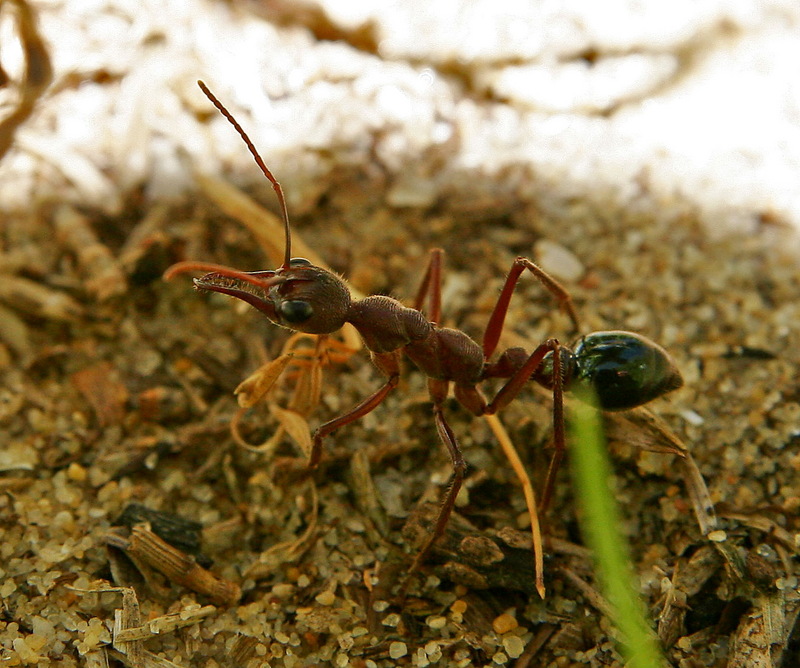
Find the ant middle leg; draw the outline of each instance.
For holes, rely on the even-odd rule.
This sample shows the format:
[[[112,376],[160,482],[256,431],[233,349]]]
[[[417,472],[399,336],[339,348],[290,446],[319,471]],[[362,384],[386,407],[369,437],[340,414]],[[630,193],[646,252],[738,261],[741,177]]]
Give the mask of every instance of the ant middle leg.
[[[441,276],[444,252],[442,249],[435,248],[431,250],[428,264],[413,305],[414,310],[422,311],[425,303],[426,299],[430,299],[430,307],[427,316],[429,321],[436,325],[440,324],[441,316]]]
[[[401,590],[404,590],[412,574],[417,571],[431,550],[435,542],[443,535],[455,505],[458,494],[462,486],[466,469],[466,464],[454,433],[444,417],[442,406],[448,395],[449,382],[435,379],[428,379],[429,391],[433,405],[434,420],[440,440],[445,446],[450,457],[453,469],[453,475],[446,495],[441,506],[432,531],[413,561],[401,585]]]

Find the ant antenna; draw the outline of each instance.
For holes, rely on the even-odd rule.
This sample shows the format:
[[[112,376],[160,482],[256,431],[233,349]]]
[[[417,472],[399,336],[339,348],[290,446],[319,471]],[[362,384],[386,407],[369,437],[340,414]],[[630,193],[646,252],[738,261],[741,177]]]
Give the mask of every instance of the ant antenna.
[[[238,122],[209,89],[202,80],[198,80],[198,85],[206,96],[218,110],[234,127],[244,141],[262,172],[271,183],[279,201],[285,228],[285,241],[286,239],[284,262],[281,269],[288,270],[290,266],[291,254],[291,237],[288,213],[283,191],[281,186],[266,165],[246,133]]]

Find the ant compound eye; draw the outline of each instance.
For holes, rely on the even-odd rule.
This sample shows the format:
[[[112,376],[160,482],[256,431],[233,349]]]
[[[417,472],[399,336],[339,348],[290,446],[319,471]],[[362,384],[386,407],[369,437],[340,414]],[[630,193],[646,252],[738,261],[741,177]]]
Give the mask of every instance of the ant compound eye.
[[[303,323],[313,316],[314,311],[310,303],[300,300],[288,300],[280,303],[280,313],[282,317],[286,322],[294,324]]]
[[[292,258],[290,261],[290,267],[297,267],[312,266],[312,263],[308,260],[304,258],[301,258]]]

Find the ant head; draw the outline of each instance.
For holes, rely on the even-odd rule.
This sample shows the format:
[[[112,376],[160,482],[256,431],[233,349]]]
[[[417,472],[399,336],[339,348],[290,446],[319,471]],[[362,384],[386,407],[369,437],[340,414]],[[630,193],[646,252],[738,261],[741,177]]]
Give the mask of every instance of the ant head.
[[[206,275],[193,281],[198,289],[222,293],[243,300],[261,311],[276,324],[298,331],[315,334],[326,334],[338,330],[346,321],[351,301],[350,293],[344,281],[332,272],[312,264],[305,258],[291,258],[291,234],[287,208],[282,188],[262,159],[248,136],[232,115],[213,94],[202,81],[197,81],[200,88],[219,111],[235,128],[244,141],[259,167],[275,190],[280,205],[285,231],[285,249],[283,265],[274,270],[244,272],[224,266],[191,262],[183,262],[172,266],[165,274],[166,279],[187,271],[207,271]]]
[[[341,328],[346,321],[351,301],[350,293],[344,281],[334,273],[314,265],[304,258],[291,258],[287,269],[283,266],[273,271],[242,272],[225,267],[215,267],[192,263],[190,269],[214,269],[209,273],[193,282],[198,289],[217,292],[241,299],[261,311],[274,323],[293,330],[314,334],[324,334],[331,333]]]
[[[607,410],[623,410],[642,405],[664,394],[682,386],[683,381],[675,363],[665,349],[646,337],[631,332],[617,331],[592,333],[582,338],[574,348],[571,362],[574,366],[572,383],[587,385],[595,393],[600,408]]]

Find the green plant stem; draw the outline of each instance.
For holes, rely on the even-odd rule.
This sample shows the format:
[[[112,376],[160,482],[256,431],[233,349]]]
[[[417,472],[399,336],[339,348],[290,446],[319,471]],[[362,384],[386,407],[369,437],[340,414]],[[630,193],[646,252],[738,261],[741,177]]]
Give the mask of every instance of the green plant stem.
[[[584,539],[594,555],[600,586],[611,607],[613,617],[611,621],[620,633],[621,652],[629,668],[654,668],[664,666],[665,662],[646,618],[644,607],[634,584],[636,580],[629,556],[628,544],[622,532],[618,506],[612,492],[612,473],[608,458],[599,411],[587,403],[576,401],[572,407],[570,425],[570,458],[574,485],[581,509],[581,526]]]

